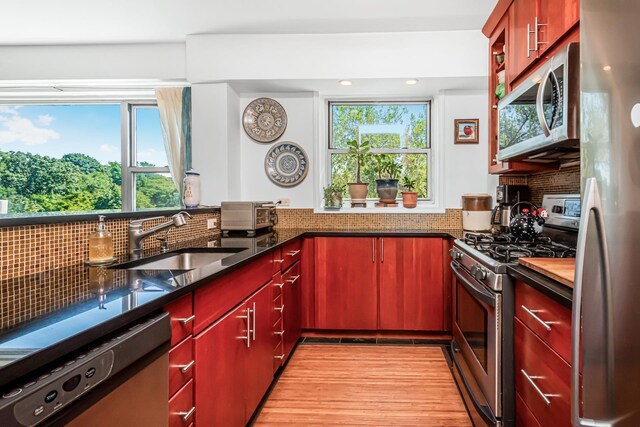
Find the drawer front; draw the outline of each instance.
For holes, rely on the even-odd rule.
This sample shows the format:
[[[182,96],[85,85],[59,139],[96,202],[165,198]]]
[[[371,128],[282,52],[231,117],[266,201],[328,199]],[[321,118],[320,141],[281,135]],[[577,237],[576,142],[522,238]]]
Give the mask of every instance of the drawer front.
[[[520,394],[524,402],[541,425],[548,426],[571,426],[570,417],[570,366],[535,334],[519,320],[515,318],[514,325],[515,379],[516,392]]]
[[[193,352],[193,341],[192,337],[188,337],[169,352],[169,397],[173,396],[183,385],[193,377],[193,373],[195,362]]]
[[[278,319],[273,326],[273,333],[272,348],[276,348],[277,346],[283,342],[284,333],[282,321],[281,319]]]
[[[187,427],[194,421],[195,409],[193,395],[193,380],[190,380],[187,384],[174,395],[169,401],[169,427]]]
[[[282,256],[282,248],[278,248],[273,251],[272,266],[272,273],[275,274],[281,271],[284,260]]]
[[[285,260],[282,264],[282,271],[284,271],[297,261],[300,260],[301,254],[301,243],[300,239],[297,239],[292,242],[283,245],[282,250],[282,258]]]
[[[278,343],[278,344],[274,349],[273,369],[274,375],[278,369],[282,364],[284,360],[284,354],[282,348],[282,343]]]
[[[273,277],[272,282],[272,299],[274,299],[278,296],[282,294],[282,290],[284,285],[282,274],[278,271]]]
[[[282,295],[278,295],[273,301],[273,305],[271,321],[274,325],[278,320],[282,318],[282,314],[284,309]]]
[[[564,360],[570,363],[571,353],[571,310],[567,308],[528,285],[520,281],[516,281],[516,316],[542,339],[548,345],[564,358]]]
[[[516,392],[516,412],[515,416],[516,420],[516,427],[541,427],[540,423],[536,419],[524,402],[521,396]]]
[[[188,336],[192,334],[195,320],[193,313],[193,306],[192,295],[190,292],[189,294],[171,303],[164,307],[164,310],[169,313],[171,326],[171,345],[172,347],[182,341]]]

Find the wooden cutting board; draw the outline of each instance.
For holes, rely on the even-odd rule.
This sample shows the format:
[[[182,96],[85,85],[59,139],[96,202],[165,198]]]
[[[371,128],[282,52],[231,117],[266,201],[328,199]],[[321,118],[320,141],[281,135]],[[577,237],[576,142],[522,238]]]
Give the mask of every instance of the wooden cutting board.
[[[574,284],[574,280],[575,258],[520,258],[519,261],[520,264],[563,284],[572,288]]]

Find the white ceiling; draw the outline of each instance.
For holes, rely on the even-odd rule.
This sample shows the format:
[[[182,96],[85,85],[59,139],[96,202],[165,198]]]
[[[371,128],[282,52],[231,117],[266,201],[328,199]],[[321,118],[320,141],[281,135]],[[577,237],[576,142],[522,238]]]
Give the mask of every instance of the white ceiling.
[[[99,0],[19,0],[15,1],[3,1],[0,17],[0,45],[179,42],[184,41],[186,35],[207,33],[228,34],[382,32],[480,29],[498,0]]]

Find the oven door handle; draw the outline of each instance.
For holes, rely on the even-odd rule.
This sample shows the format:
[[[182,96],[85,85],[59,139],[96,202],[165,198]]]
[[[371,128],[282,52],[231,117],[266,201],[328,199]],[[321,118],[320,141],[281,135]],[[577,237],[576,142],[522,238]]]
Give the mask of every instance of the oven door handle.
[[[467,278],[468,274],[463,270],[462,271],[460,265],[452,261],[451,263],[451,267],[454,273],[461,282],[465,287],[472,295],[478,299],[491,307],[496,307],[496,297],[488,291],[481,289],[477,287],[469,280],[470,276]]]

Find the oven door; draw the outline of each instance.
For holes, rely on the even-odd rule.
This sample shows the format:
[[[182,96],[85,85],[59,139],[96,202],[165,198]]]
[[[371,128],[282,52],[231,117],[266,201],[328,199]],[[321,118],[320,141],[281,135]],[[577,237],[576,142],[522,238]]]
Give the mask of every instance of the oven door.
[[[454,297],[454,316],[452,352],[458,375],[462,377],[461,388],[465,388],[471,402],[480,413],[488,425],[495,425],[502,412],[501,397],[501,349],[502,335],[500,318],[502,309],[502,295],[494,292],[472,277],[462,265],[453,261],[450,265],[455,276]]]

